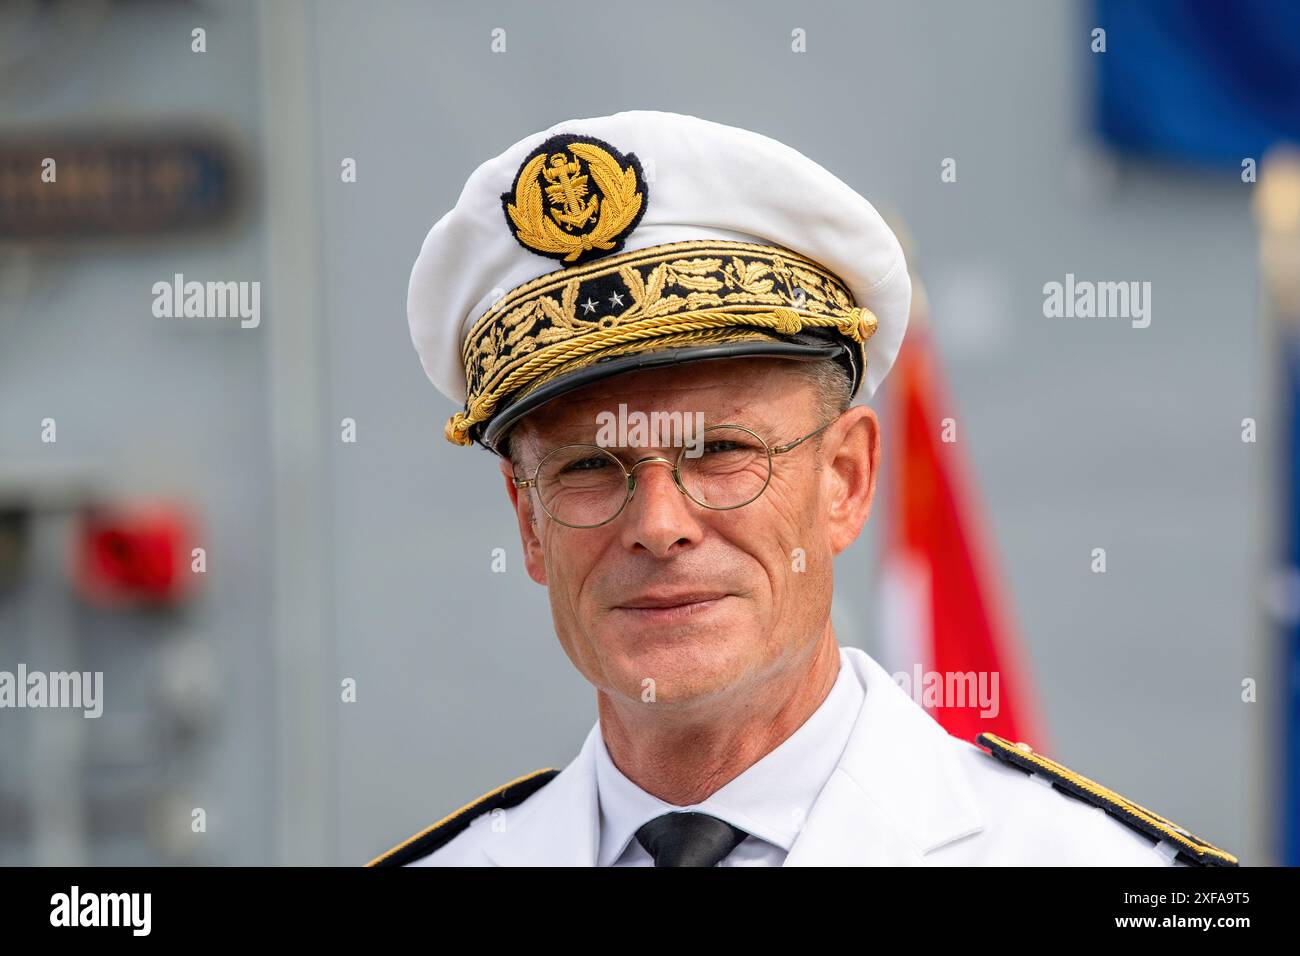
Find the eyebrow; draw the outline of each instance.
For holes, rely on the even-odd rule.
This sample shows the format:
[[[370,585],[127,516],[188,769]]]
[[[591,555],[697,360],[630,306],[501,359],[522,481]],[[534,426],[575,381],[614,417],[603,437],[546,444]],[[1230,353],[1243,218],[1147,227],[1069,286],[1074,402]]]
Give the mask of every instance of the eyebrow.
[[[549,426],[546,430],[534,429],[533,436],[544,452],[565,444],[595,444],[595,436],[601,427],[593,422]],[[725,424],[742,425],[751,429],[772,443],[789,440],[787,436],[777,434],[778,430],[769,419],[746,411],[721,418],[704,418],[705,427]],[[677,412],[684,415],[694,416],[695,412]],[[660,410],[657,414],[673,414]]]

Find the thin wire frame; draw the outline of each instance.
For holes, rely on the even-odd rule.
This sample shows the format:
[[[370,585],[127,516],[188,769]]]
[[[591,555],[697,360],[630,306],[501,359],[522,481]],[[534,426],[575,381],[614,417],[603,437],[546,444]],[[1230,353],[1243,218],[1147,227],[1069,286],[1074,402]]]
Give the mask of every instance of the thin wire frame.
[[[713,510],[734,510],[752,503],[764,493],[772,478],[772,458],[788,453],[835,423],[842,416],[838,415],[806,434],[785,444],[772,446],[758,433],[743,425],[725,423],[706,427],[705,432],[721,429],[738,429],[756,438],[766,451],[767,473],[763,486],[747,501],[735,505],[715,506],[700,501],[682,483],[680,465],[687,449],[684,445],[674,461],[658,456],[650,456],[640,459],[629,468],[614,454],[601,446],[588,443],[570,443],[551,450],[538,463],[531,478],[522,479],[512,476],[512,483],[516,489],[537,488],[541,470],[548,459],[567,448],[593,448],[616,463],[624,473],[626,490],[622,504],[610,517],[598,523],[585,525],[573,524],[558,518],[551,512],[540,494],[537,501],[551,519],[564,526],[576,529],[590,529],[603,526],[617,519],[635,494],[635,470],[643,464],[658,462],[671,466],[674,483],[682,494],[706,509]]]

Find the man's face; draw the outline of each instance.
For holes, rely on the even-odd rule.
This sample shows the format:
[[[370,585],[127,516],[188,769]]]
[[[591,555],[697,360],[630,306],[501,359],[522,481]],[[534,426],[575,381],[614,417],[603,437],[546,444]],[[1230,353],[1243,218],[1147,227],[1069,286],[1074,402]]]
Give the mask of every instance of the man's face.
[[[529,574],[548,589],[556,633],[572,662],[596,688],[616,697],[643,701],[651,680],[656,704],[687,709],[741,693],[802,665],[826,630],[832,591],[832,558],[856,537],[866,519],[874,489],[879,440],[874,412],[856,405],[816,438],[773,460],[771,482],[757,501],[727,512],[705,509],[679,492],[668,465],[648,463],[637,469],[634,495],[618,518],[598,528],[576,529],[555,523],[539,506],[535,490],[517,491],[509,480],[511,462],[501,462],[519,519]],[[790,442],[822,425],[815,389],[783,359],[740,358],[622,374],[573,392],[529,415],[513,432],[514,476],[531,478],[538,461],[551,449],[570,442],[596,443],[601,414],[668,412],[677,412],[689,423],[702,411],[705,425],[728,423],[748,426],[773,446]],[[649,455],[676,460],[679,446],[611,448],[628,467]]]

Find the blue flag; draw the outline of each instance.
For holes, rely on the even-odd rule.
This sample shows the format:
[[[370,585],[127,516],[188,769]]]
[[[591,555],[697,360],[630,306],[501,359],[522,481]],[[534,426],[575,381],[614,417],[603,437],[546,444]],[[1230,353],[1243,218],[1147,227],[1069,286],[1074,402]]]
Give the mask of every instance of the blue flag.
[[[1283,0],[1097,0],[1095,25],[1105,30],[1105,52],[1095,52],[1098,122],[1102,137],[1120,151],[1208,166],[1239,165],[1245,157],[1261,158],[1270,146],[1283,141],[1300,142],[1300,4]]]

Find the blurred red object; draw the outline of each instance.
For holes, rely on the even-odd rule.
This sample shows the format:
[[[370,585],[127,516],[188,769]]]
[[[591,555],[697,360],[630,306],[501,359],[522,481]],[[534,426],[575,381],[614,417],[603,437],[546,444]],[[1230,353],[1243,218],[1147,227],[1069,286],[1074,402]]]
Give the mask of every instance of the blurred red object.
[[[987,731],[1042,751],[1048,747],[1037,695],[987,525],[986,506],[959,444],[941,439],[942,422],[957,419],[954,402],[946,385],[922,296],[913,298],[913,319],[890,376],[895,396],[892,433],[895,443],[892,512],[883,563],[885,585],[894,592],[883,596],[897,610],[887,636],[902,667],[914,666],[913,692],[920,704],[927,671],[945,688],[953,677],[989,681],[992,698],[987,702],[958,689],[956,699],[922,704],[950,734],[971,742]]]
[[[169,503],[150,503],[143,505],[102,507],[86,513],[81,520],[72,549],[73,580],[79,594],[89,602],[105,607],[120,608],[141,605],[174,605],[184,600],[192,588],[195,575],[191,570],[191,546],[195,539],[194,522],[185,509]]]

